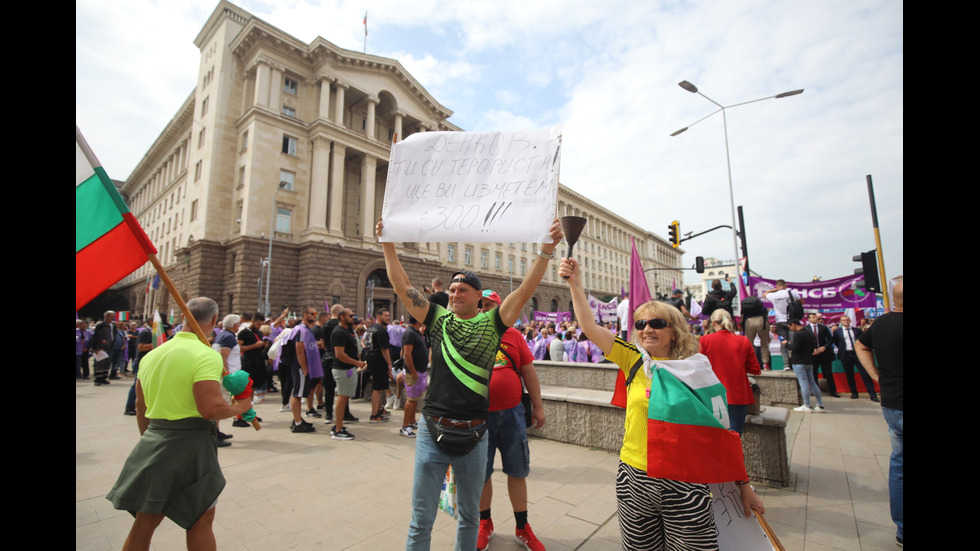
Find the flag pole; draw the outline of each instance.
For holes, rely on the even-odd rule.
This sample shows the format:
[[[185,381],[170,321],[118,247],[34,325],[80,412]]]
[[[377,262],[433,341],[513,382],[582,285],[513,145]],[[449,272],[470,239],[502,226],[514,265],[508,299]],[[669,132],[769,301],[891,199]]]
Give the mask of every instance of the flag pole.
[[[210,347],[211,343],[203,333],[203,331],[195,318],[190,312],[185,302],[180,295],[165,269],[154,253],[147,252],[147,256],[167,288],[171,295],[177,303],[185,318],[185,322],[189,324],[202,343]]]

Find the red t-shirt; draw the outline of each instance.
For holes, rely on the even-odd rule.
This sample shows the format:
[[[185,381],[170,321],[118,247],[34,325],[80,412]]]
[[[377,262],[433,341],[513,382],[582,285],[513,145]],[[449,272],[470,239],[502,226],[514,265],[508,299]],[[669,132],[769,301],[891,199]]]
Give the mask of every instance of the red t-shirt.
[[[534,358],[524,338],[519,331],[512,327],[506,330],[502,336],[489,385],[489,411],[498,411],[512,408],[520,403],[523,388],[520,377],[501,350],[505,351],[514,361],[518,362],[516,369],[533,362]]]

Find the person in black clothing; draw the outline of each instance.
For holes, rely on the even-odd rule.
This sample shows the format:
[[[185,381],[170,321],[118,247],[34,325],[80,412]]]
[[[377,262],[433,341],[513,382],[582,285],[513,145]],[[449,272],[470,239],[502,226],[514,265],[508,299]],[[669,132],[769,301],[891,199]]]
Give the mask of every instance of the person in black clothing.
[[[729,291],[722,290],[721,280],[716,279],[712,281],[712,289],[705,298],[703,305],[703,313],[709,316],[715,309],[720,308],[725,310],[734,317],[734,313],[732,305],[732,301],[737,295],[737,291],[731,283],[730,275],[726,275],[725,280],[729,285]]]

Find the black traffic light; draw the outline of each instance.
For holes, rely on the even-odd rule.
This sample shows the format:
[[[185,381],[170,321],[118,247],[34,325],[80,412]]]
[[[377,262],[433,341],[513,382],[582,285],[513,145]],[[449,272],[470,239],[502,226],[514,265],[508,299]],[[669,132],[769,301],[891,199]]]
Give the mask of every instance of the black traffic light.
[[[669,224],[668,229],[669,242],[671,243],[673,248],[678,248],[680,241],[680,234],[679,221],[676,220]]]
[[[696,256],[696,273],[703,274],[704,272],[705,265],[704,261],[704,257],[700,256]]]
[[[870,251],[861,253],[852,257],[852,261],[861,262],[862,267],[854,270],[855,275],[863,275],[863,279],[857,282],[857,287],[865,289],[869,292],[874,293],[881,293],[881,287],[879,278],[876,254],[876,249]]]

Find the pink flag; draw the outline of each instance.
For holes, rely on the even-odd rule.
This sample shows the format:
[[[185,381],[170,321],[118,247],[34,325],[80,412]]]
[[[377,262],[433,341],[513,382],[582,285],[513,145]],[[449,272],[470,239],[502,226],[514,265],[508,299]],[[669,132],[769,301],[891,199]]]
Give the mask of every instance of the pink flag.
[[[632,335],[633,329],[633,311],[640,305],[641,305],[652,299],[648,286],[638,252],[636,247],[634,238],[631,235],[632,254],[631,259],[629,283],[630,290],[628,314],[628,325],[629,335]]]

